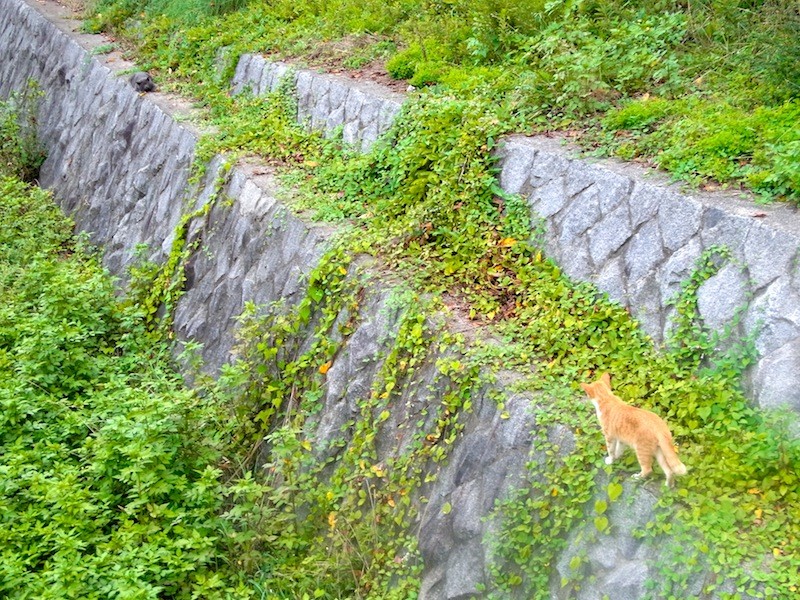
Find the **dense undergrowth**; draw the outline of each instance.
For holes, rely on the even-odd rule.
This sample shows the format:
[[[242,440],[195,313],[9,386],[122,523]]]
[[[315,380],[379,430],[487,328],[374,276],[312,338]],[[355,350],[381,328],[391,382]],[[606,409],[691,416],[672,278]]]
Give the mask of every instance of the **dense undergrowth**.
[[[112,281],[84,246],[71,238],[71,227],[46,193],[5,175],[0,182],[0,403],[0,514],[0,594],[8,598],[91,598],[222,597],[238,585],[237,569],[226,562],[227,554],[241,543],[235,534],[236,515],[225,510],[236,491],[224,488],[218,467],[225,435],[213,407],[186,389],[172,368],[167,346],[147,334],[141,315],[118,304]]]
[[[72,236],[72,224],[55,205],[50,194],[22,181],[18,175],[35,173],[41,157],[32,127],[36,107],[17,96],[1,104],[0,146],[8,150],[0,167],[0,508],[0,594],[5,598],[191,598],[251,597],[250,586],[244,586],[247,574],[232,557],[245,556],[253,534],[241,531],[242,513],[258,495],[245,479],[228,486],[220,468],[230,435],[224,408],[213,393],[202,395],[187,389],[172,363],[170,346],[147,328],[143,310],[118,298],[113,281],[84,240]]]
[[[218,49],[229,46],[234,56],[245,51],[291,56],[323,64],[356,68],[375,61],[384,61],[389,74],[419,87],[436,85],[458,95],[492,99],[487,111],[511,117],[504,128],[519,131],[568,130],[596,151],[647,161],[695,183],[717,182],[750,188],[765,197],[800,201],[800,43],[800,10],[794,0],[635,1],[545,0],[414,0],[262,1],[232,0],[210,3],[193,0],[96,0],[90,5],[91,27],[128,34],[151,65],[186,77],[199,76],[214,59]]]
[[[725,260],[724,248],[705,257],[675,303],[679,317],[671,345],[659,353],[624,310],[604,299],[592,286],[570,282],[536,249],[526,205],[498,190],[491,150],[498,136],[520,117],[510,102],[495,108],[489,93],[455,94],[445,86],[429,90],[407,106],[392,131],[369,155],[359,155],[296,125],[289,95],[230,97],[215,65],[217,47],[233,42],[231,32],[212,19],[171,38],[169,4],[164,3],[140,31],[140,55],[205,106],[220,135],[203,139],[200,153],[205,159],[217,151],[256,154],[284,168],[284,180],[297,186],[296,206],[316,218],[348,224],[345,233],[308,279],[308,296],[296,307],[249,308],[243,319],[242,363],[224,371],[219,383],[198,379],[202,395],[180,389],[175,375],[151,361],[168,353],[133,307],[115,303],[110,284],[74,271],[59,275],[56,267],[80,252],[60,236],[55,247],[26,247],[32,257],[40,249],[54,275],[24,274],[21,262],[38,268],[39,260],[21,260],[3,268],[0,368],[8,371],[3,401],[37,416],[23,421],[4,418],[3,443],[40,451],[26,454],[46,485],[19,487],[26,464],[6,451],[8,516],[9,580],[48,597],[70,597],[71,590],[45,587],[55,580],[93,588],[103,598],[108,585],[139,586],[156,597],[247,593],[266,598],[414,597],[420,565],[410,527],[420,507],[412,499],[456,440],[476,386],[490,382],[494,370],[514,368],[530,374],[515,385],[549,400],[535,408],[539,425],[563,424],[575,434],[576,449],[567,457],[545,444],[539,448],[547,459],[531,466],[531,482],[496,509],[506,518],[494,543],[493,594],[548,597],[552,567],[569,531],[591,519],[599,537],[609,532],[607,505],[620,500],[619,476],[633,470],[632,459],[611,471],[606,489],[596,489],[603,444],[589,408],[581,399],[576,384],[608,369],[620,394],[667,417],[690,471],[674,491],[660,495],[658,516],[640,535],[669,549],[650,582],[652,598],[687,598],[689,581],[704,572],[700,595],[792,598],[800,583],[794,559],[800,551],[799,448],[781,420],[750,408],[738,387],[738,377],[753,356],[747,343],[729,345],[727,353],[714,352],[720,341],[696,322],[696,290]],[[369,393],[359,400],[359,415],[328,455],[311,443],[326,378],[342,343],[357,324],[362,292],[351,262],[358,253],[371,254],[412,289],[398,294],[398,335]],[[409,382],[425,360],[435,360],[437,395],[407,452],[378,462],[375,435],[411,388]],[[462,344],[431,324],[430,315],[447,304],[462,311],[502,342]],[[18,225],[32,202],[17,182],[2,194],[5,219]],[[265,27],[276,20],[254,6],[233,16]],[[135,581],[117,577],[115,552],[130,562]],[[89,299],[74,287],[88,279],[108,303]],[[138,3],[104,14],[104,22],[120,24]],[[578,557],[567,585],[583,585],[585,563]],[[258,485],[245,476],[258,455],[266,468],[257,472]],[[68,562],[79,555],[90,568],[65,572]],[[148,368],[120,375],[111,361]],[[36,522],[50,523],[53,531],[29,526]],[[44,289],[17,284],[42,281]],[[56,352],[40,361],[36,352]],[[21,233],[9,225],[10,239]]]

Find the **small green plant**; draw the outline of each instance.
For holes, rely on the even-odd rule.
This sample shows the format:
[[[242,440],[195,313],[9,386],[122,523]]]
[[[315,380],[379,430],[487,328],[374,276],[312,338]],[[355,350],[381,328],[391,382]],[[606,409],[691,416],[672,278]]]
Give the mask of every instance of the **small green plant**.
[[[27,181],[33,181],[38,175],[39,170],[45,158],[44,150],[37,137],[36,116],[41,95],[37,84],[31,80],[23,91],[12,93],[6,101],[0,102],[0,174],[7,176],[15,176]]]
[[[114,51],[116,47],[112,42],[107,44],[102,44],[93,48],[91,52],[93,55],[97,55],[108,54]]]

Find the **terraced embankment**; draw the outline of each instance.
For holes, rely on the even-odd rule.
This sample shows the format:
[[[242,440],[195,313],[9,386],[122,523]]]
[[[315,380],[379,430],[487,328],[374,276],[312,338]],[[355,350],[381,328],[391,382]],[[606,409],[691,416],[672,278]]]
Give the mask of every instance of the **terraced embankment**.
[[[586,511],[557,548],[537,548],[533,538],[530,553],[546,556],[551,597],[640,598],[666,565],[685,576],[687,595],[696,594],[714,578],[709,571],[674,563],[675,549],[687,540],[645,542],[638,534],[653,518],[659,493],[626,482],[622,488],[582,456],[572,428],[544,418],[538,408],[565,400],[533,394],[516,385],[519,373],[482,374],[441,315],[418,310],[421,302],[407,287],[380,279],[366,258],[331,253],[340,231],[303,221],[282,203],[280,190],[266,168],[212,161],[198,183],[190,178],[198,135],[173,119],[165,97],[141,96],[64,32],[22,0],[0,0],[5,21],[0,32],[0,95],[23,89],[29,79],[37,80],[44,93],[40,113],[40,134],[49,152],[40,180],[103,250],[107,267],[122,278],[146,243],[148,258],[161,264],[186,259],[185,293],[174,304],[173,327],[180,337],[201,341],[206,364],[217,369],[231,358],[236,320],[248,302],[263,306],[281,304],[277,314],[294,314],[292,347],[285,345],[279,316],[267,330],[286,364],[306,360],[308,389],[273,410],[304,414],[300,430],[321,473],[334,478],[336,464],[351,469],[345,487],[368,490],[387,530],[392,576],[419,568],[420,598],[469,598],[494,589],[497,572],[512,571],[511,558],[496,552],[496,540],[514,529],[492,510],[520,484],[538,484],[554,498],[560,493],[527,464],[550,460],[547,450],[570,468],[581,470],[594,487],[573,502]],[[547,141],[510,138],[503,147],[501,182],[508,191],[523,193],[543,220],[545,246],[569,275],[590,279],[637,313],[648,331],[659,340],[670,326],[668,298],[691,271],[695,260],[712,244],[727,243],[734,259],[698,291],[701,317],[717,328],[732,326],[740,337],[755,335],[762,355],[750,378],[754,395],[763,406],[800,403],[800,276],[797,271],[798,236],[784,208],[769,208],[758,218],[750,206],[734,201],[731,213],[711,197],[690,198],[646,180],[629,168],[583,162]],[[310,116],[312,126],[343,127],[345,138],[368,147],[397,109],[374,105],[365,91],[350,92],[337,82],[302,72],[297,79],[301,116]],[[241,67],[234,86],[244,86],[254,69]],[[722,572],[717,591],[736,588]],[[396,528],[387,521],[396,513]]]

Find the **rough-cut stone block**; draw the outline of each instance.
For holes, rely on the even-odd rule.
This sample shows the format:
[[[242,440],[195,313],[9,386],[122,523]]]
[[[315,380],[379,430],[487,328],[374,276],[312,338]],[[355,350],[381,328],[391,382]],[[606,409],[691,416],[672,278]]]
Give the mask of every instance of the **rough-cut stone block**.
[[[567,178],[566,192],[570,197],[578,195],[592,195],[596,198],[602,214],[606,214],[613,210],[629,198],[631,183],[629,178],[615,173],[609,170],[577,160],[573,160],[570,165]]]
[[[756,223],[749,230],[744,247],[744,258],[753,287],[759,289],[770,283],[779,277],[791,271],[792,267],[798,259],[798,239],[793,237],[786,233]]]
[[[715,331],[722,331],[725,326],[731,322],[736,314],[744,309],[748,300],[749,292],[746,279],[740,266],[727,264],[715,275],[707,280],[698,290],[698,311],[706,326]]]
[[[646,222],[654,218],[657,214],[662,197],[665,193],[663,189],[650,183],[639,181],[635,181],[632,188],[629,201],[632,226],[637,227]]]
[[[496,440],[497,446],[494,450],[497,454],[490,460],[495,460],[505,452],[517,449],[528,450],[532,438],[531,434],[532,420],[531,407],[534,400],[527,394],[515,394],[508,397],[506,401],[506,413],[494,410],[493,438]]]
[[[628,283],[629,305],[636,318],[645,332],[658,341],[662,340],[664,335],[664,317],[659,285],[655,275],[651,274],[637,281]]]
[[[233,93],[237,94],[242,92],[244,89],[247,70],[251,57],[249,54],[242,54],[239,59],[231,82]]]
[[[560,212],[568,202],[568,197],[565,191],[565,176],[558,177],[549,179],[541,185],[533,189],[529,196],[529,205],[537,216],[547,219]],[[534,167],[538,161],[534,160]]]
[[[485,511],[482,500],[482,491],[479,479],[474,479],[455,489],[451,496],[451,500],[453,519],[453,533],[456,540],[465,541],[478,537],[483,531],[482,521]]]
[[[356,144],[359,140],[358,136],[359,134],[359,126],[357,121],[347,122],[343,127],[342,132],[342,138],[345,143],[352,145]]]
[[[448,559],[448,576],[444,591],[444,598],[453,599],[474,597],[482,587],[484,579],[483,563],[484,559],[484,551],[479,541],[474,541],[454,547]]]
[[[257,55],[251,55],[244,76],[243,89],[249,89],[254,95],[257,94],[259,83],[263,73],[264,63],[265,65],[263,58]]]
[[[246,180],[238,198],[238,205],[241,215],[249,215],[254,213],[258,210],[261,198],[263,193],[261,188],[255,184],[252,180]]]
[[[627,205],[620,205],[594,226],[589,233],[589,249],[594,266],[601,265],[623,246],[632,234]]]
[[[360,133],[361,141],[361,148],[363,152],[369,151],[374,143],[377,141],[379,134],[377,122],[371,122],[362,129]]]
[[[630,178],[619,175],[606,169],[596,168],[598,175],[597,182],[595,186],[596,191],[603,213],[608,213],[624,203],[625,205],[629,205],[629,199],[633,185]]]
[[[328,133],[344,125],[344,107],[340,106],[339,108],[333,110],[329,113],[325,122],[324,128],[327,134]]]
[[[585,239],[580,238],[576,238],[572,244],[568,246],[562,246],[552,241],[547,244],[550,249],[550,253],[557,256],[557,261],[565,274],[572,278],[579,280],[589,280],[595,275],[590,258],[590,252]]]
[[[755,392],[762,407],[768,408],[786,407],[800,413],[800,339],[796,339],[767,355],[760,360],[755,371],[754,382]]]
[[[313,99],[312,102],[316,104],[323,98],[327,98],[331,87],[332,83],[327,77],[315,73],[311,73],[311,81],[310,94]]]
[[[312,96],[311,92],[313,77],[311,73],[307,71],[298,71],[296,79],[296,87],[298,106],[298,121],[303,122],[310,113],[312,102]]]
[[[562,191],[566,196],[566,176],[570,166],[570,159],[564,156],[540,151],[537,153],[530,172],[532,186],[538,187],[554,179],[559,178],[562,182]]]
[[[612,597],[616,600],[637,600],[642,597],[645,589],[645,585],[649,579],[649,569],[646,564],[640,561],[631,561],[617,566],[607,579],[600,593],[608,597]]]
[[[659,264],[664,260],[665,254],[663,250],[661,236],[657,221],[653,220],[646,223],[635,233],[626,246],[625,257],[626,271],[631,280],[637,280],[654,271]]]
[[[610,299],[619,303],[624,306],[628,305],[627,291],[626,286],[626,279],[623,267],[623,261],[620,257],[605,263],[595,281],[597,287],[607,293]]]
[[[568,169],[566,173],[565,188],[565,192],[570,198],[579,194],[590,195],[588,192],[594,189],[598,182],[598,177],[600,170],[588,163],[577,161],[570,161]]]
[[[327,93],[319,96],[313,96],[313,103],[310,110],[310,124],[313,129],[324,129],[327,120],[330,114],[330,108]]]
[[[359,114],[359,118],[362,128],[365,128],[373,124],[377,128],[378,121],[382,103],[380,99],[366,95],[364,95]]]
[[[366,98],[363,92],[355,88],[351,88],[348,93],[344,102],[345,110],[345,120],[349,123],[358,120],[364,103]]]
[[[254,55],[250,65],[248,69],[247,74],[250,80],[250,85],[253,95],[259,95],[263,93],[264,80],[268,75],[267,63],[263,57],[259,55]]]
[[[570,201],[558,214],[557,220],[560,231],[558,243],[565,246],[571,245],[576,238],[583,235],[601,219],[601,205],[596,193],[592,193],[594,188],[589,187],[573,196]]]
[[[537,151],[519,144],[507,143],[502,147],[500,163],[501,171],[499,177],[500,186],[506,191],[512,194],[518,194],[522,193],[529,179],[529,172]]]
[[[401,109],[402,105],[398,102],[390,100],[384,100],[381,105],[378,116],[378,127],[379,135],[381,135],[390,129],[398,115]]]
[[[753,224],[753,219],[724,211],[716,207],[709,207],[704,216],[701,236],[704,247],[719,246],[726,247],[735,253],[739,254]]]
[[[349,87],[342,82],[337,80],[330,80],[328,88],[329,102],[330,108],[334,110],[344,109],[345,100],[349,90]]]
[[[765,355],[784,345],[791,340],[800,336],[800,294],[791,287],[788,275],[776,280],[751,302],[748,308],[744,322],[748,331],[757,333],[756,342],[756,349],[761,355]]]
[[[682,197],[676,194],[664,194],[659,203],[658,219],[664,247],[670,251],[674,251],[680,248],[699,231],[704,209],[702,205],[688,197]]]

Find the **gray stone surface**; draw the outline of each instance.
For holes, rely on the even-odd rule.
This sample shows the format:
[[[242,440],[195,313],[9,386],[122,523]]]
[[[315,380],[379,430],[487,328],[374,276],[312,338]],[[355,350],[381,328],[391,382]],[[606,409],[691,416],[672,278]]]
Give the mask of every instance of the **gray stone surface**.
[[[473,399],[474,411],[466,423],[463,442],[456,445],[449,461],[438,473],[436,482],[425,491],[429,501],[421,522],[420,550],[426,565],[419,600],[451,600],[476,596],[477,584],[486,582],[486,549],[482,542],[488,534],[492,524],[484,518],[499,499],[503,498],[521,482],[530,453],[535,425],[531,408],[532,398],[526,395],[512,395],[505,400],[505,414],[498,410],[495,402],[484,393]],[[448,514],[442,509],[446,503],[452,508]]]
[[[276,89],[280,78],[288,74],[293,78],[296,86],[298,105],[297,120],[330,136],[341,129],[343,141],[365,151],[369,150],[378,138],[388,130],[400,109],[403,99],[401,95],[383,89],[376,85],[333,75],[322,74],[306,70],[297,70],[285,63],[267,61],[262,56],[246,54],[240,57],[231,85],[233,93],[240,93],[249,88],[255,94],[263,94]]]
[[[729,263],[722,267],[718,273],[705,281],[698,291],[698,311],[705,324],[715,331],[722,331],[725,326],[731,324],[735,316],[746,307],[748,301],[747,292],[747,281],[740,267]]]
[[[120,78],[88,56],[78,43],[54,27],[25,3],[5,1],[0,10],[0,47],[4,53],[0,69],[0,98],[23,88],[29,79],[36,80],[45,92],[39,111],[40,136],[46,141],[48,156],[40,172],[40,184],[53,190],[60,203],[74,218],[79,229],[89,232],[91,241],[106,248],[105,263],[114,272],[124,277],[126,268],[133,262],[135,244],[149,242],[151,260],[162,260],[164,255],[162,243],[170,237],[180,217],[194,150],[193,136]]]
[[[800,403],[797,399],[796,391],[800,383],[800,350],[797,345],[790,342],[768,354],[760,361],[753,377],[754,381],[754,391],[761,401],[762,406],[769,408],[776,408],[781,407],[800,412]],[[780,372],[784,376],[777,378],[771,375],[776,372]]]

